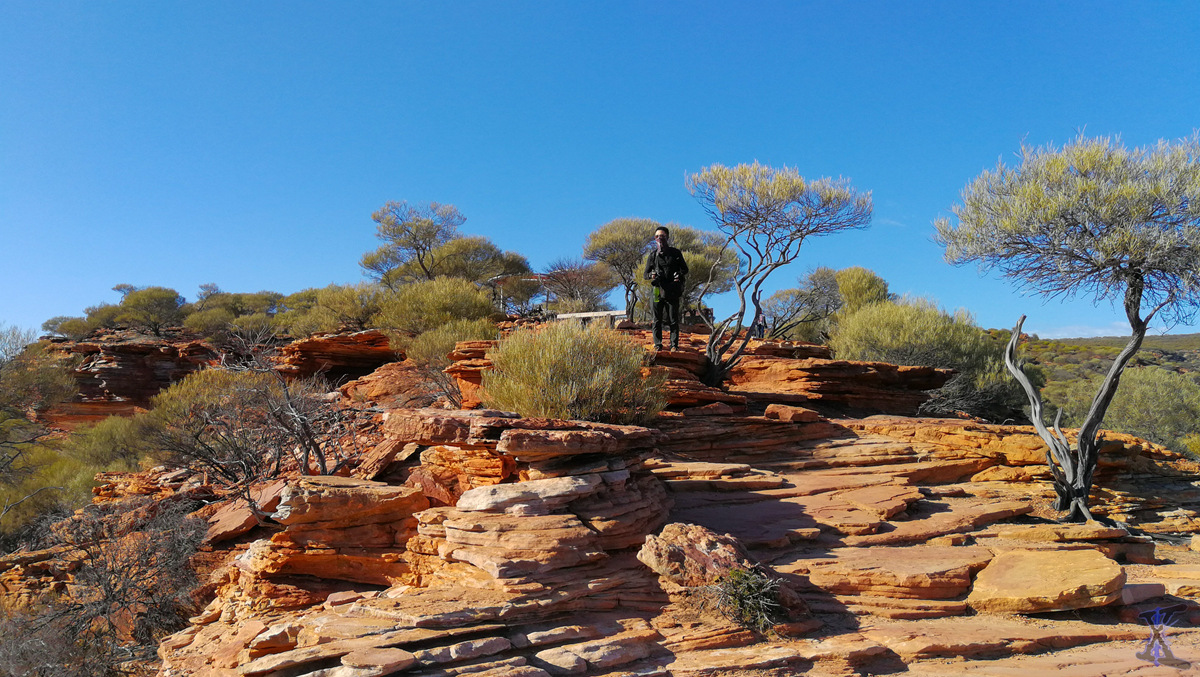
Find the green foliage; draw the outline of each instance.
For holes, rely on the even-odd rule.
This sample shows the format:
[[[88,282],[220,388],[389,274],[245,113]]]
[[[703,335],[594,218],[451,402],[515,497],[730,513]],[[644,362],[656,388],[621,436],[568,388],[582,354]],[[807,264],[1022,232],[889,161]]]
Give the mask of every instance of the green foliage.
[[[462,396],[456,380],[442,371],[450,364],[449,355],[459,341],[488,340],[495,339],[498,333],[496,325],[488,319],[457,319],[425,332],[405,343],[403,348],[407,358],[415,363],[424,373],[433,395],[444,395],[456,407],[461,406]]]
[[[491,317],[496,314],[489,294],[466,280],[455,278],[440,278],[401,286],[391,297],[382,301],[380,310],[374,320],[374,324],[388,333],[394,340],[402,344],[407,337],[415,336],[455,320],[473,320]]]
[[[946,414],[959,410],[994,421],[1023,417],[1020,410],[1024,400],[1018,385],[1006,376],[1001,358],[1003,343],[977,326],[965,309],[952,314],[940,309],[931,301],[920,299],[906,299],[899,302],[874,303],[842,318],[834,327],[829,344],[838,358],[953,369],[960,372],[922,409],[928,413]]]
[[[405,344],[404,349],[407,358],[413,360],[417,365],[434,367],[440,369],[450,365],[448,357],[458,342],[465,341],[496,339],[498,331],[495,324],[487,319],[457,319],[423,333]]]
[[[663,390],[665,376],[655,373],[643,378],[644,351],[619,333],[594,325],[582,328],[571,322],[560,322],[544,327],[541,331],[521,330],[506,337],[489,356],[494,368],[484,373],[485,401],[489,406],[530,416],[624,423],[644,422],[654,417],[665,405]]]
[[[158,335],[163,327],[180,325],[185,315],[184,310],[185,299],[175,290],[162,287],[149,287],[130,291],[124,295],[120,305],[120,312],[116,319],[133,327],[147,329]]]
[[[840,313],[844,316],[852,314],[869,305],[890,300],[887,282],[871,270],[857,266],[838,270],[835,275],[836,284],[841,303]]]
[[[378,249],[363,256],[360,263],[366,275],[392,288],[409,281],[436,278],[436,257],[433,252],[458,237],[458,228],[466,220],[454,206],[431,203],[427,206],[410,206],[405,202],[392,202],[386,204],[371,216],[377,224],[377,236],[383,243]]]
[[[1200,431],[1200,384],[1188,376],[1156,367],[1127,368],[1122,375],[1117,392],[1105,416],[1105,429],[1134,435],[1181,452],[1189,451]],[[1049,399],[1049,403],[1062,408],[1064,425],[1079,426],[1085,418],[1100,384],[1100,377],[1072,381],[1057,399]]]
[[[952,208],[957,224],[942,218],[935,224],[948,261],[957,264],[977,261],[984,269],[996,268],[1031,291],[1053,297],[1083,294],[1099,300],[1113,298],[1150,307],[1162,304],[1168,320],[1186,318],[1200,300],[1200,136],[1146,148],[1128,148],[1113,138],[1087,138],[1081,135],[1061,148],[1022,146],[1019,165],[984,172],[964,188],[963,203]]]
[[[687,177],[685,184],[713,219],[728,245],[740,254],[742,271],[735,280],[739,308],[718,323],[710,335],[706,351],[710,367],[705,379],[710,385],[717,385],[738,361],[749,339],[749,332],[743,333],[746,309],[756,307],[765,280],[777,269],[795,260],[807,237],[827,235],[845,230],[865,228],[870,222],[872,207],[870,193],[859,193],[845,180],[824,178],[809,182],[791,167],[773,168],[755,163],[731,167],[715,164]]]
[[[457,277],[480,284],[488,283],[498,277],[529,274],[531,271],[527,259],[516,252],[502,251],[488,239],[480,236],[468,236],[453,239],[433,251],[431,255],[433,261],[431,270],[436,277]]]
[[[361,330],[370,327],[372,318],[379,312],[383,292],[377,284],[361,283],[356,285],[331,285],[318,291],[317,296],[317,307],[321,309],[340,327],[345,327],[355,330]]]
[[[330,285],[326,287],[309,289],[281,298],[277,303],[278,312],[266,323],[259,314],[240,317],[233,325],[242,329],[256,329],[268,323],[297,337],[319,332],[333,332],[341,329],[360,330],[375,326],[375,317],[379,314],[384,298],[383,291],[378,284],[361,283],[356,285]]]
[[[236,317],[230,310],[222,307],[212,307],[192,313],[184,320],[183,325],[188,330],[210,337],[216,336],[226,331],[234,321]]]
[[[131,417],[111,416],[95,424],[78,428],[63,442],[62,449],[66,456],[90,467],[102,468],[106,471],[133,471],[137,469],[141,460],[151,455],[154,450],[149,441],[156,419],[143,414]]]
[[[764,634],[769,633],[774,626],[784,621],[784,608],[779,604],[778,582],[755,570],[739,569],[731,569],[714,584],[708,588],[710,599],[717,610],[732,621],[746,628]]]
[[[588,235],[583,252],[583,259],[590,261],[599,262],[607,266],[620,281],[625,290],[626,312],[629,317],[633,317],[639,298],[645,298],[638,293],[641,267],[653,233],[662,224],[651,219],[637,218],[617,218],[601,226]]]
[[[27,417],[67,398],[76,391],[76,384],[69,372],[70,364],[48,353],[45,343],[33,343],[33,332],[0,325],[0,537],[8,536],[53,504],[79,497],[81,486],[86,480],[86,494],[90,495],[90,475],[81,476],[77,467],[64,459],[41,427]]]
[[[103,303],[98,305],[89,307],[85,309],[86,321],[90,328],[89,331],[98,328],[114,329],[121,325],[123,321],[121,316],[123,311],[119,305]]]

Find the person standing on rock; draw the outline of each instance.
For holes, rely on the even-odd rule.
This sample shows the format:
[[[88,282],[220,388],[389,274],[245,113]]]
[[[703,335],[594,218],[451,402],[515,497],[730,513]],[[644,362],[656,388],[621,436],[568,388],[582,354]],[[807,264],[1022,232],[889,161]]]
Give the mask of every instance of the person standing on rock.
[[[644,276],[651,283],[653,290],[653,329],[654,351],[662,351],[662,330],[664,321],[669,326],[671,350],[678,350],[680,314],[680,303],[682,298],[685,278],[688,273],[688,267],[682,253],[679,249],[669,246],[669,229],[660,225],[655,231],[654,236],[655,245],[647,260]]]

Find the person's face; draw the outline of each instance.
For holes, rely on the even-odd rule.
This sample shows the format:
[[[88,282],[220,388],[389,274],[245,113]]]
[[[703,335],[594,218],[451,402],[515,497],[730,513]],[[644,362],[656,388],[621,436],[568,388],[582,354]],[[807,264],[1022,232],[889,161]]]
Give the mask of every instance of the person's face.
[[[668,234],[665,232],[660,230],[655,232],[654,239],[659,246],[668,244]]]

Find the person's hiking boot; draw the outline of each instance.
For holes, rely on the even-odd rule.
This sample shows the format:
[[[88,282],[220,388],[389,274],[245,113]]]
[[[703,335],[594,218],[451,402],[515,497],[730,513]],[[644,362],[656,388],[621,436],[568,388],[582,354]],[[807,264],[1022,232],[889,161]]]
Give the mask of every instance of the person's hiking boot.
[[[653,347],[654,352],[660,352],[663,350],[663,346],[660,344],[655,344]]]
[[[670,351],[678,351],[679,349],[678,343],[674,343],[670,344]]]

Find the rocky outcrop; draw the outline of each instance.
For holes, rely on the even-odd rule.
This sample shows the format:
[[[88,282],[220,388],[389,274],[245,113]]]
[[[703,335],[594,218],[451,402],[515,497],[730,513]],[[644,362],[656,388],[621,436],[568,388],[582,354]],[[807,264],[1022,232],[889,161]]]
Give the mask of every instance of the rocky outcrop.
[[[815,406],[842,413],[915,415],[920,405],[928,399],[927,391],[941,387],[953,376],[949,370],[875,363],[832,360],[828,348],[812,344],[751,340],[739,364],[729,374],[727,387],[715,388],[700,382],[706,369],[705,336],[685,334],[680,337],[680,349],[654,352],[653,367],[666,374],[667,411],[691,414],[744,413],[748,404],[764,407],[773,403]],[[492,367],[486,352],[496,345],[495,341],[460,342],[449,356],[453,363],[444,371],[457,379],[467,408],[480,406],[483,373]],[[635,343],[651,353],[652,337],[644,329],[623,332]],[[723,406],[700,409],[716,403]]]
[[[191,627],[162,643],[163,668],[184,675],[215,665],[219,674],[268,674],[285,668],[309,672],[336,664],[348,669],[444,669],[494,674],[557,674],[617,666],[649,657],[660,635],[646,621],[628,614],[667,602],[652,576],[636,567],[632,551],[664,522],[671,503],[661,482],[642,467],[661,435],[650,429],[569,421],[522,419],[499,411],[392,410],[382,428],[388,460],[372,461],[370,475],[396,476],[391,464],[419,458],[403,487],[356,478],[303,478],[287,483],[270,518],[280,526],[273,535],[253,541],[226,571],[216,599]],[[579,627],[579,612],[627,610]],[[339,589],[304,584],[304,580],[344,581],[357,586]],[[547,618],[570,610],[572,623],[547,623]],[[443,506],[429,508],[426,492],[443,497]],[[210,646],[224,646],[214,661]]]
[[[186,494],[209,503],[192,514],[208,521],[207,543],[193,561],[204,562],[203,608],[186,629],[165,639],[159,649],[166,675],[585,675],[850,674],[937,673],[942,658],[958,658],[949,674],[988,674],[981,666],[1033,654],[1093,643],[1097,652],[1150,636],[1139,615],[1167,605],[1183,605],[1182,619],[1200,617],[1200,553],[1147,534],[1200,531],[1196,463],[1140,440],[1116,436],[1103,448],[1093,510],[1114,524],[1063,525],[1054,521],[1044,450],[1031,428],[900,417],[832,418],[834,407],[769,402],[762,417],[739,412],[667,412],[650,428],[527,418],[489,410],[398,409],[390,368],[343,390],[346,399],[387,406],[359,436],[365,451],[347,467],[350,477],[286,477],[258,488],[255,500],[266,516],[260,523],[244,505],[227,502],[198,475],[170,470],[106,475],[96,495],[117,513],[129,497],[155,502]],[[765,635],[740,626],[703,604],[698,589],[713,584],[715,572],[755,567],[791,591],[800,616]],[[79,558],[64,549],[0,557],[0,596],[24,604],[72,584]],[[686,345],[659,367],[689,372],[694,357]],[[821,360],[772,355],[771,360]]]
[[[69,427],[84,423],[93,423],[111,415],[131,415],[139,409],[148,407],[152,397],[172,383],[199,369],[219,363],[220,353],[195,335],[179,330],[165,330],[162,336],[153,336],[130,330],[108,330],[95,333],[81,342],[54,341],[54,351],[80,359],[73,371],[80,393],[69,401],[56,406],[45,414],[46,420],[54,425]]]
[[[166,328],[157,336],[133,330],[99,330],[80,342],[52,339],[52,349],[67,358],[74,357],[79,361],[72,371],[79,387],[79,394],[42,415],[50,425],[71,428],[84,423],[93,423],[112,415],[128,416],[149,407],[151,398],[173,383],[198,370],[220,364],[224,356],[222,349],[194,333],[178,328]],[[320,373],[335,384],[369,374],[382,365],[401,358],[390,348],[387,336],[376,330],[350,333],[320,334],[283,345],[272,358],[280,372],[291,377],[302,377]]]
[[[729,373],[730,392],[742,395],[752,402],[814,405],[846,412],[873,414],[885,413],[912,416],[928,398],[927,391],[942,387],[953,375],[953,371],[926,367],[900,366],[883,363],[849,361],[813,358],[804,359],[746,356]]]
[[[370,374],[382,365],[402,359],[391,347],[388,337],[380,331],[373,329],[351,333],[319,334],[296,340],[279,348],[274,360],[280,372],[290,376],[299,377],[321,374],[331,382],[336,384]]]

